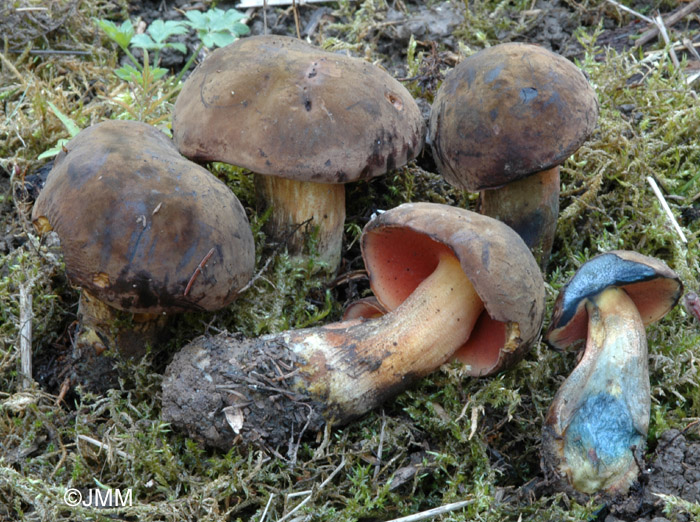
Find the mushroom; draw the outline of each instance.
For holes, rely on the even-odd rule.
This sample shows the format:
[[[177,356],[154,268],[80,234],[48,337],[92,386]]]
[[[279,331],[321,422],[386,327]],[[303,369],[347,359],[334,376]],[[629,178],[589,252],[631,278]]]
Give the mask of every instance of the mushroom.
[[[243,207],[229,188],[203,168],[181,156],[168,137],[154,127],[133,121],[105,121],[85,129],[69,142],[58,156],[44,188],[35,203],[32,214],[33,223],[41,235],[53,229],[60,238],[68,277],[72,284],[82,289],[79,306],[80,331],[77,345],[99,352],[108,347],[128,356],[145,354],[146,344],[155,344],[162,335],[165,314],[192,310],[216,310],[229,304],[252,276],[254,265],[254,247],[252,234]]]
[[[375,177],[405,164],[420,152],[425,133],[425,124],[417,105],[407,90],[385,71],[363,60],[323,51],[301,40],[283,36],[264,35],[240,39],[232,44],[214,51],[201,63],[184,84],[175,104],[173,119],[174,140],[182,154],[198,162],[219,161],[250,169],[255,173],[255,183],[264,207],[272,209],[267,231],[276,241],[289,236],[291,231],[308,222],[317,229],[317,256],[334,272],[340,262],[345,209],[344,183]],[[298,233],[287,242],[291,254],[301,254],[306,239]]]
[[[530,247],[541,266],[545,268],[552,248],[559,208],[559,165],[579,148],[595,128],[598,115],[598,104],[595,92],[582,73],[574,64],[561,56],[534,45],[518,43],[504,43],[483,50],[463,60],[447,75],[436,96],[430,117],[429,138],[439,172],[455,187],[481,193],[481,212],[504,222],[516,230]]]
[[[594,257],[580,267],[568,284],[563,287],[555,303],[552,322],[546,335],[546,341],[556,349],[564,348],[581,339],[586,339],[585,349],[579,363],[558,391],[549,410],[543,432],[542,463],[546,472],[564,479],[577,490],[590,494],[603,490],[612,493],[624,493],[637,477],[639,457],[645,444],[650,416],[650,393],[645,326],[661,318],[677,303],[683,288],[678,276],[662,261],[630,251],[612,251]]]
[[[348,304],[343,313],[342,320],[361,319],[371,319],[381,317],[387,312],[375,296],[370,296],[368,297],[361,298]]]
[[[445,363],[457,350],[475,351],[481,349],[469,342],[470,336],[485,339],[484,354],[465,354],[475,375],[495,372],[519,361],[539,331],[544,313],[544,284],[536,262],[518,235],[499,221],[462,209],[431,203],[405,204],[381,214],[365,227],[362,240],[363,255],[375,295],[390,311],[376,319],[355,319],[307,329],[279,333],[245,341],[229,335],[199,338],[181,350],[167,369],[163,385],[163,419],[214,446],[229,447],[233,441],[258,442],[279,446],[307,429],[318,430],[326,422],[344,424],[370,410]]]

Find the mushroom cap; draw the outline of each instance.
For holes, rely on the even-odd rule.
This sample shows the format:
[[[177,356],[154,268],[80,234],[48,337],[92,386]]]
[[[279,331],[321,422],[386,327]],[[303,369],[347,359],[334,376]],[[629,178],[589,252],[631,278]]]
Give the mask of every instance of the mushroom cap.
[[[562,288],[555,302],[552,321],[545,336],[548,343],[557,348],[564,348],[581,339],[586,339],[588,330],[588,316],[585,304],[588,298],[596,295],[609,287],[623,288],[635,304],[645,325],[655,322],[662,317],[676,305],[683,291],[683,286],[677,274],[666,265],[663,261],[631,251],[617,250],[597,255],[589,260],[580,267],[569,282]]]
[[[598,103],[595,92],[583,74],[573,63],[561,56],[534,45],[518,43],[504,43],[483,50],[463,60],[449,73],[440,88],[433,104],[429,128],[431,146],[440,173],[454,186],[472,191],[497,188],[531,174],[557,166],[579,148],[595,128],[598,115]]]
[[[136,313],[174,312],[199,309],[214,310],[227,305],[252,276],[254,265],[254,244],[248,220],[242,206],[230,189],[206,170],[181,156],[168,137],[154,127],[134,121],[104,121],[81,131],[57,157],[46,184],[35,204],[32,215],[35,225],[48,224],[60,237],[68,276],[73,284],[87,290],[98,299],[116,308]],[[199,263],[204,265],[195,276]],[[192,278],[191,288],[185,292]]]
[[[293,37],[266,35],[244,38],[213,52],[194,71],[185,83],[176,101],[173,118],[174,140],[182,154],[196,161],[220,161],[250,169],[256,173],[322,183],[343,183],[376,176],[405,164],[420,152],[425,134],[425,124],[418,107],[408,91],[385,71],[363,60],[324,51]]]
[[[506,368],[516,363],[526,354],[529,346],[539,333],[543,320],[545,304],[544,282],[539,267],[524,242],[511,228],[499,221],[467,210],[435,203],[407,203],[383,213],[366,225],[362,238],[362,252],[373,292],[383,306],[389,310],[395,310],[436,267],[441,253],[450,252],[455,255],[484,305],[485,311],[479,318],[470,338],[485,343],[498,339],[500,344],[498,360],[491,363],[487,371],[475,374],[486,375]],[[497,332],[491,336],[486,330]]]

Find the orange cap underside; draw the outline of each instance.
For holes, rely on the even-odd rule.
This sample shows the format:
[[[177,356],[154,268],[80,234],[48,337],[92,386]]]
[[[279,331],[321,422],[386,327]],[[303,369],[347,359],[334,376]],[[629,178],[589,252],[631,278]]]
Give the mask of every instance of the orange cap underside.
[[[446,245],[433,239],[427,235],[407,228],[395,227],[372,230],[366,238],[364,248],[365,261],[370,275],[370,283],[375,296],[387,310],[394,310],[415,290],[418,285],[434,271],[438,264],[440,256],[445,254],[454,256],[452,249]],[[505,345],[506,331],[505,324],[494,320],[484,311],[479,318],[469,339],[455,354],[457,359],[471,366],[473,374],[482,374],[494,367],[498,362],[501,348]]]

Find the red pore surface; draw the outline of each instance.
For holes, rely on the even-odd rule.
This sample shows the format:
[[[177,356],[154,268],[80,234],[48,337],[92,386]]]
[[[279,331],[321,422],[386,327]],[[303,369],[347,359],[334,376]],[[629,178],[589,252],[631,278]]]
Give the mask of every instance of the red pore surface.
[[[388,310],[394,310],[411,294],[420,283],[434,271],[439,261],[440,254],[444,253],[454,255],[449,247],[425,235],[406,228],[396,227],[386,227],[379,230],[373,230],[367,238],[364,251],[365,263],[370,274],[370,284],[375,295],[381,304]]]
[[[370,231],[366,239],[364,252],[366,265],[370,275],[370,282],[372,289],[380,303],[388,310],[396,309],[436,267],[442,254],[454,255],[453,251],[446,245],[433,239],[427,235],[407,228],[397,227],[385,227]],[[455,355],[458,360],[471,366],[473,375],[482,375],[494,368],[499,361],[500,353],[506,342],[506,324],[492,319],[484,309],[475,325],[470,337]],[[429,322],[430,317],[424,319]]]
[[[506,327],[505,323],[497,321],[491,318],[486,311],[483,310],[468,340],[462,347],[458,349],[453,358],[470,366],[472,375],[482,375],[494,368],[499,361],[502,349],[506,341]]]

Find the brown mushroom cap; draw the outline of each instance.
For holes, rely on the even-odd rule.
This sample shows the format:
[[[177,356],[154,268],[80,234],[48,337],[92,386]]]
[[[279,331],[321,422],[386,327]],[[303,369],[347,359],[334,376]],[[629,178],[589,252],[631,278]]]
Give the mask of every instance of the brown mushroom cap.
[[[244,38],[211,53],[186,81],[176,101],[173,119],[174,140],[182,154],[196,161],[220,161],[248,168],[257,173],[322,183],[343,183],[376,176],[403,165],[418,154],[423,142],[425,127],[419,108],[406,89],[386,72],[363,60],[323,51],[296,38],[269,35]]]
[[[215,310],[229,304],[252,275],[254,264],[254,244],[247,218],[241,204],[229,189],[206,170],[182,157],[167,136],[149,125],[128,121],[105,121],[81,131],[57,157],[47,182],[35,204],[32,216],[37,228],[55,230],[61,240],[67,273],[72,283],[113,307],[136,313],[174,312],[195,309]]]
[[[677,274],[666,265],[663,261],[631,251],[617,250],[597,255],[582,265],[569,282],[561,289],[554,306],[553,318],[545,337],[548,343],[557,348],[564,348],[580,339],[586,339],[588,331],[588,314],[586,310],[586,301],[609,287],[618,287],[624,289],[636,306],[645,326],[662,317],[676,305],[683,291],[683,286]]]
[[[504,43],[485,49],[465,59],[448,74],[435,98],[430,121],[430,139],[435,159],[443,176],[454,186],[472,191],[497,188],[511,182],[558,165],[579,148],[595,127],[598,114],[598,102],[594,91],[582,73],[573,63],[561,56],[534,45],[518,43]]]
[[[484,305],[485,311],[478,320],[467,346],[474,346],[474,372],[478,375],[485,375],[507,368],[522,358],[540,330],[543,320],[545,301],[544,281],[536,262],[522,239],[511,229],[497,220],[462,209],[433,203],[407,203],[383,213],[366,225],[362,239],[362,250],[372,289],[381,304],[389,310],[396,309],[437,266],[441,252],[451,252],[456,256]],[[487,348],[499,349],[499,355],[495,360]],[[478,357],[480,352],[484,353],[483,360]]]

